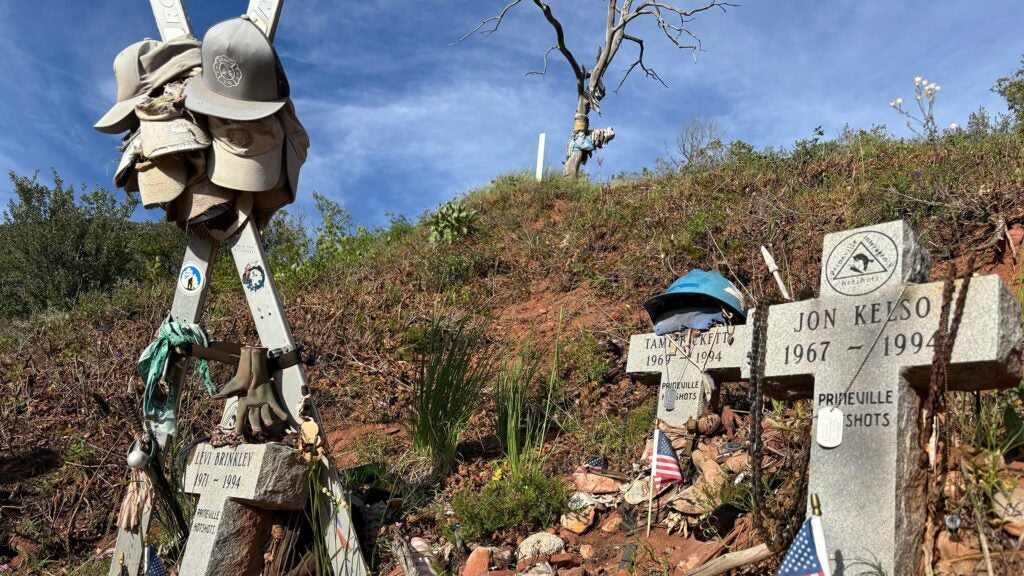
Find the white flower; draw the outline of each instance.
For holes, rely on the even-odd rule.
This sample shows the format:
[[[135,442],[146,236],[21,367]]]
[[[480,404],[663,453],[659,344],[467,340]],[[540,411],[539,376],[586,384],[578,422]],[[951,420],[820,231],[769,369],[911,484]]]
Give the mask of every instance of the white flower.
[[[920,101],[921,99],[921,95],[919,94],[915,97],[916,99],[916,100]]]
[[[903,99],[901,97],[897,97],[894,102],[897,104],[895,105],[900,105],[903,103]]]
[[[951,123],[949,127],[951,131],[952,130],[958,130],[959,128],[958,124],[956,123]]]
[[[941,87],[937,84],[934,84],[933,82],[932,87],[933,85],[933,90],[937,92],[938,91],[939,91]]]
[[[914,81],[915,85],[920,85],[922,81],[923,80],[921,76],[915,76]]]

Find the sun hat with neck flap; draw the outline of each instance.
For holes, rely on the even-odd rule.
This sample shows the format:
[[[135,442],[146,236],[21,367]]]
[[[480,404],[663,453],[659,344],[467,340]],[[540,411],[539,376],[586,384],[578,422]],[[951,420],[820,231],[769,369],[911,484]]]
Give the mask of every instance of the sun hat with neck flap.
[[[228,120],[247,121],[257,120],[274,114],[283,106],[290,93],[289,85],[278,57],[271,43],[255,24],[244,16],[218,23],[209,29],[204,37],[201,51],[202,61],[202,72],[200,76],[191,78],[187,84],[185,106],[194,112]]]
[[[116,102],[93,127],[100,132],[116,134],[130,130],[136,125],[135,106],[155,93],[170,81],[188,75],[201,64],[199,42],[193,37],[180,37],[164,42],[148,39],[129,45],[116,56],[113,65],[116,87]]]

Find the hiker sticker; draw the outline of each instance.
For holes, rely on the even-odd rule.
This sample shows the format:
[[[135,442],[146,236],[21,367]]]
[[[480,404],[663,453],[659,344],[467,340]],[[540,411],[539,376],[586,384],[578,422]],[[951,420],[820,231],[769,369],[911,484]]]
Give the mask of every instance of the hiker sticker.
[[[865,295],[874,291],[886,283],[895,272],[898,256],[896,244],[891,238],[879,232],[870,230],[856,233],[839,242],[832,250],[827,259],[824,272],[829,285],[840,294],[851,296]]]
[[[181,290],[189,294],[197,293],[201,290],[204,281],[202,271],[196,263],[192,262],[185,262],[179,275],[178,283]]]
[[[245,287],[251,292],[255,292],[263,288],[265,284],[265,272],[261,264],[257,263],[251,263],[245,266],[242,276],[242,281]]]

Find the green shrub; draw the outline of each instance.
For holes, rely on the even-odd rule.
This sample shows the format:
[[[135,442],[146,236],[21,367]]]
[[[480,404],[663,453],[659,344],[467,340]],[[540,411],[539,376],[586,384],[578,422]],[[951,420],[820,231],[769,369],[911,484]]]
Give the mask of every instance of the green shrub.
[[[431,242],[452,244],[456,239],[468,235],[472,230],[478,213],[474,210],[467,208],[457,201],[451,201],[441,206],[429,219],[430,235]]]
[[[479,491],[466,488],[453,497],[452,508],[462,527],[462,537],[472,540],[525,528],[534,528],[551,524],[561,513],[566,512],[569,489],[558,477],[548,476],[538,469],[532,469],[521,475],[501,477],[491,481]]]
[[[166,224],[132,223],[128,221],[138,203],[131,197],[119,202],[111,192],[99,187],[87,193],[83,188],[76,202],[74,187],[65,185],[59,174],[53,173],[54,186],[49,187],[38,181],[38,173],[29,178],[9,172],[14,194],[3,215],[0,231],[0,270],[4,270],[4,280],[0,285],[0,317],[24,316],[46,308],[68,308],[89,292],[109,292],[118,285],[132,283],[167,272],[179,262],[184,243],[179,236],[170,234],[173,229]]]
[[[640,455],[647,434],[656,415],[656,402],[652,399],[631,410],[624,417],[602,414],[590,423],[590,432],[587,444],[598,449],[618,469],[628,469],[631,459]]]
[[[449,469],[454,461],[457,443],[470,418],[481,405],[483,387],[492,374],[489,358],[473,359],[483,341],[481,333],[468,317],[455,321],[434,314],[423,342],[424,350],[420,355],[418,376],[413,386],[410,431],[414,449],[432,456],[441,470]]]

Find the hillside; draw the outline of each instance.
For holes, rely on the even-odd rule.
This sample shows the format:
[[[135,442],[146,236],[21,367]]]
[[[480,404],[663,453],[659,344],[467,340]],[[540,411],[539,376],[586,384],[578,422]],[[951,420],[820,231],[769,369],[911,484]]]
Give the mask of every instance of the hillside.
[[[317,258],[277,272],[292,329],[317,362],[307,371],[339,464],[351,470],[370,463],[376,480],[353,477],[353,487],[372,504],[389,492],[374,524],[400,523],[407,535],[453,535],[444,511],[461,490],[477,490],[492,481],[504,455],[495,439],[495,412],[490,395],[462,438],[455,471],[425,480],[405,432],[418,358],[433,315],[472,318],[486,328],[482,356],[511,361],[526,346],[540,357],[539,383],[551,383],[551,419],[542,466],[547,476],[562,477],[596,454],[606,456],[613,471],[631,473],[653,421],[656,387],[631,382],[624,370],[628,336],[651,329],[641,303],[691,268],[721,268],[746,291],[748,307],[781,299],[758,250],[770,245],[798,299],[817,294],[822,236],[829,232],[897,219],[910,223],[934,258],[934,278],[943,277],[950,263],[963,265],[969,252],[977,252],[976,272],[998,272],[1015,295],[1024,291],[1021,268],[1013,255],[1024,234],[1024,145],[1017,134],[982,129],[951,131],[930,142],[892,139],[880,131],[849,132],[834,140],[803,139],[790,151],[758,151],[739,141],[711,165],[623,176],[603,185],[554,177],[537,184],[526,174],[507,174],[466,195],[461,205],[477,213],[467,234],[455,233],[453,243],[430,242],[430,222],[397,221],[387,229],[351,231]],[[173,275],[163,282],[125,287],[81,302],[70,312],[50,312],[0,328],[0,562],[22,555],[28,561],[19,573],[105,574],[95,556],[109,548],[126,475],[124,461],[139,393],[134,361],[166,313],[172,297]],[[231,281],[223,259],[204,323],[216,340],[256,341],[238,285]],[[209,431],[220,411],[193,375],[187,380],[178,448]],[[779,404],[774,413],[798,432],[792,446],[806,444],[807,412],[798,404]],[[546,526],[534,524],[471,539],[501,546]],[[365,543],[376,572],[387,574],[397,564],[383,544]],[[1022,408],[1020,390],[985,394],[986,406]],[[674,543],[662,533],[644,570],[669,571],[675,564],[655,557]],[[744,385],[726,387],[727,401],[738,411],[750,409]],[[986,524],[989,548],[1012,549],[1013,539]],[[792,481],[776,491],[779,510],[801,497]],[[222,385],[232,376],[228,368],[214,367],[214,381]],[[777,555],[746,572],[765,573],[778,563]],[[612,538],[616,547],[641,536]],[[1002,455],[1009,462],[1020,457],[1019,449]],[[466,552],[456,549],[452,572]],[[970,426],[973,413],[957,415]]]

